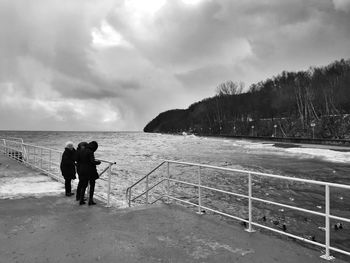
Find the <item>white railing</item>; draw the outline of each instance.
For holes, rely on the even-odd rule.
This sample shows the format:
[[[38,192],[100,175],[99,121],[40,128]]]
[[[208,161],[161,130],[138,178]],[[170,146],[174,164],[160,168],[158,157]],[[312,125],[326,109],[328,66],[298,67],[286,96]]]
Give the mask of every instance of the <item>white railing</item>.
[[[60,164],[62,157],[63,152],[58,150],[52,149],[46,147],[38,146],[26,143],[25,144],[21,138],[11,138],[11,140],[5,139],[1,139],[0,144],[0,152],[15,160],[20,162],[31,167],[39,170],[48,175],[54,179],[60,182],[64,183],[64,180],[61,174],[60,169]],[[100,201],[106,202],[106,206],[111,207],[111,188],[112,166],[116,163],[105,160],[97,159],[107,166],[99,173],[99,180],[104,181],[108,184],[105,190],[106,194],[103,194],[99,192],[96,192],[95,195]],[[108,176],[107,179],[100,177],[107,172]],[[74,182],[73,185],[77,185]]]
[[[330,241],[330,219],[334,219],[350,223],[350,219],[330,214],[330,187],[335,188],[350,190],[350,185],[345,185],[320,181],[304,179],[258,172],[227,168],[208,165],[184,162],[165,160],[156,167],[150,172],[132,185],[126,189],[126,197],[129,207],[133,201],[134,203],[144,197],[146,203],[149,203],[149,197],[150,191],[166,182],[165,188],[158,198],[150,203],[154,203],[161,199],[174,200],[186,204],[198,207],[198,214],[202,214],[203,209],[209,211],[237,220],[241,221],[248,225],[246,231],[254,233],[253,226],[260,227],[290,237],[321,247],[325,249],[325,254],[321,256],[323,259],[330,260],[335,258],[329,254],[331,250],[343,254],[350,256],[350,252],[331,246]],[[298,211],[324,217],[325,221],[325,244],[321,243],[302,237],[263,225],[253,221],[252,208],[253,208],[252,201],[263,202],[261,203],[270,204]],[[275,178],[295,182],[299,182],[314,185],[324,186],[325,212],[319,212],[286,204],[263,199],[253,196],[253,191],[252,176],[271,178]],[[202,184],[202,168],[206,168],[223,171],[239,173],[248,177],[248,194],[243,194],[237,193],[206,186]],[[208,190],[231,195],[248,200],[248,219],[243,218],[210,208],[202,204],[202,189]],[[181,180],[171,178],[170,171],[170,164],[175,164],[187,166],[198,167],[197,176],[197,183],[192,183]],[[198,188],[198,203],[194,203],[171,195],[170,186],[170,182],[181,184]],[[166,163],[166,177],[159,180],[150,187],[150,176]],[[132,190],[144,182],[144,189],[134,197],[132,195]]]

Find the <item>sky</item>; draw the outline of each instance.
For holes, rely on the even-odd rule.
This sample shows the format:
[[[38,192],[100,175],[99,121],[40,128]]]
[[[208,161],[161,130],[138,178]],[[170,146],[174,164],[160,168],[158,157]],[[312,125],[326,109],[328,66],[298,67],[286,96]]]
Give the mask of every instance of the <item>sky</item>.
[[[305,70],[312,66],[326,65],[336,60],[350,58],[350,0],[175,0],[12,0],[0,0],[0,130],[134,131],[138,131],[161,112],[171,109],[184,108],[195,102],[214,95],[216,86],[227,80],[243,81],[247,88],[253,83],[264,80],[285,71]]]

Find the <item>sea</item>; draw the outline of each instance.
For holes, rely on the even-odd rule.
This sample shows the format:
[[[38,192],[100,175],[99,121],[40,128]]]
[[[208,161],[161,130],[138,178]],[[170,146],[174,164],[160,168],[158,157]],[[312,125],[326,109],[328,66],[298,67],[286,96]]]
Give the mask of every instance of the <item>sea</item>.
[[[126,206],[125,192],[127,187],[145,175],[164,160],[172,160],[203,164],[307,179],[350,185],[350,151],[343,148],[333,149],[328,147],[288,145],[276,144],[269,142],[188,135],[176,135],[136,132],[73,132],[51,131],[0,131],[0,138],[9,137],[21,138],[27,143],[63,151],[66,141],[72,141],[76,146],[79,142],[96,140],[100,146],[94,155],[98,158],[115,162],[112,171],[112,194],[119,207]],[[253,176],[253,196],[320,212],[325,212],[324,186],[316,186],[277,179]],[[325,234],[324,229],[324,218],[306,213],[253,201],[253,217],[256,222],[278,229],[286,228],[285,231],[319,242],[324,243]],[[202,169],[202,184],[211,187],[243,194],[247,194],[247,178],[246,174],[219,171],[211,169]],[[247,199],[202,189],[202,205],[227,213],[244,218],[248,218]],[[331,214],[350,218],[350,190],[330,188],[330,201]],[[350,251],[350,224],[331,219],[331,245],[345,250]],[[189,167],[181,165],[170,165],[171,178],[194,183],[198,182],[198,168]],[[177,183],[172,183],[170,188],[171,194],[186,201],[198,203],[198,189]],[[150,176],[150,186],[166,176],[166,165]],[[154,190],[153,201],[164,190],[165,185]],[[237,224],[236,220],[224,218],[228,223]],[[140,193],[144,188],[143,184],[135,193]]]

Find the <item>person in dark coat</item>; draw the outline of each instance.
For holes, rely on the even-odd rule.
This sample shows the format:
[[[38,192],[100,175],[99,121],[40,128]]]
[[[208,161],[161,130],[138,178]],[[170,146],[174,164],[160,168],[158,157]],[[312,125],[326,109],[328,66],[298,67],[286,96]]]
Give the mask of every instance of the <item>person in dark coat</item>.
[[[82,186],[82,181],[80,169],[80,155],[83,150],[87,147],[88,143],[86,142],[82,142],[78,144],[76,152],[76,164],[77,172],[79,180],[77,188],[76,199],[76,201],[80,201],[80,198]]]
[[[96,165],[98,165],[102,162],[95,160],[94,153],[97,149],[98,148],[98,144],[96,141],[92,141],[87,145],[85,149],[81,151],[79,156],[80,160],[79,168],[81,181],[80,202],[79,204],[81,205],[85,204],[84,197],[85,191],[86,189],[88,184],[90,184],[90,188],[89,199],[88,205],[93,205],[97,204],[93,201],[94,190],[95,186],[95,180],[99,178],[98,171],[97,173]]]
[[[62,155],[62,158],[60,166],[61,172],[65,180],[65,195],[67,196],[71,196],[75,194],[71,192],[71,180],[77,179],[76,178],[75,155],[75,151],[72,141],[71,143],[70,141],[66,143],[65,149]]]

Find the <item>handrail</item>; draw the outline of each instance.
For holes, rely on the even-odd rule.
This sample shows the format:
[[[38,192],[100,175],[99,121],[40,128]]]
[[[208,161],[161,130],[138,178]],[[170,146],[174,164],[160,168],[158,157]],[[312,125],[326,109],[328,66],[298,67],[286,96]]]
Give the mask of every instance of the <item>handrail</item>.
[[[5,136],[7,137],[1,137],[1,139],[3,139],[7,140],[7,138],[16,140],[20,140],[23,144],[23,139],[18,137],[9,137]]]
[[[116,164],[116,162],[113,162],[101,159],[97,158],[99,159],[94,159],[98,161],[99,161],[110,164]]]
[[[146,192],[148,192],[160,184],[167,180],[167,178],[166,180],[165,178],[161,180],[152,186],[148,188],[149,189],[145,191],[140,194],[132,199],[131,201],[133,201],[146,194],[148,193]]]
[[[56,149],[48,148],[43,146],[39,146],[27,143],[15,141],[11,140],[3,139],[1,140],[5,140],[5,141],[14,143],[24,145],[22,146],[27,146],[39,149],[41,149],[54,152],[58,153],[62,153],[62,151]],[[17,139],[22,139],[20,138],[19,138]]]
[[[138,184],[145,179],[155,171],[163,165],[166,161],[164,161],[162,162],[153,169],[147,174],[133,184],[126,189],[126,199],[128,199],[128,195],[131,190],[134,186]],[[128,201],[130,207],[130,200],[129,202]]]
[[[22,147],[22,154],[23,154],[22,158],[26,159],[27,157],[27,152],[25,148],[23,146],[23,140],[22,138],[14,137],[3,137],[1,138],[4,142],[5,147],[6,145],[6,141],[15,142],[13,143],[18,143],[19,140],[22,144],[21,149]],[[8,138],[13,139],[11,140],[10,140],[6,139]],[[18,141],[13,141],[12,140],[16,140]]]
[[[0,147],[5,148],[4,153],[10,157],[27,165],[31,167],[39,170],[50,176],[56,180],[62,182],[62,178],[58,172],[59,169],[55,169],[53,166],[59,167],[61,161],[62,151],[41,146],[26,143],[12,140],[2,139],[4,143]],[[98,174],[101,176],[108,171],[108,180],[103,180],[107,182],[107,199],[101,195],[97,193],[96,194],[102,201],[106,201],[108,207],[110,206],[111,184],[111,180],[112,172],[111,167],[116,164],[116,162],[100,159],[95,159],[107,164],[107,167],[103,171]],[[16,152],[22,153],[22,156],[17,158],[16,155],[8,151],[9,150]],[[56,161],[52,159],[55,157]],[[19,148],[15,148],[16,145]]]
[[[328,185],[334,187],[342,188],[346,189],[350,189],[350,185],[345,185],[334,183],[332,183],[321,181],[306,179],[278,175],[272,174],[263,173],[254,171],[250,171],[238,169],[228,168],[216,166],[201,164],[192,163],[186,162],[175,161],[169,160],[165,160],[165,162],[167,162],[176,164],[180,164],[184,165],[201,167],[205,168],[209,168],[219,170],[234,172],[244,173],[248,174],[248,173],[252,174],[257,175],[274,178],[285,180],[290,180],[300,182],[308,183],[312,184],[323,185],[323,186]]]
[[[51,151],[58,153],[63,153],[62,151],[55,149],[49,148],[42,146],[32,145],[34,144],[23,143],[24,146],[27,146],[35,148],[40,149]]]
[[[141,197],[146,196],[146,203],[149,203],[148,198],[149,192],[162,183],[167,182],[166,194],[160,194],[162,195],[150,204],[152,204],[164,198],[169,200],[173,200],[198,207],[198,213],[202,215],[202,209],[206,210],[248,223],[248,227],[246,230],[249,232],[254,232],[251,226],[256,226],[306,242],[325,248],[325,254],[320,257],[329,260],[335,258],[330,255],[330,250],[350,256],[350,251],[347,251],[330,246],[330,219],[334,219],[350,223],[350,218],[332,215],[330,212],[330,187],[340,188],[348,190],[350,189],[350,185],[345,185],[321,181],[284,176],[245,170],[228,168],[202,164],[169,160],[165,160],[136,182],[126,189],[126,195],[127,201],[130,207],[132,202],[134,202]],[[325,244],[306,239],[302,237],[266,226],[253,221],[252,212],[252,201],[260,202],[290,209],[319,216],[323,216],[325,219]],[[320,185],[325,187],[325,212],[320,212],[264,199],[253,196],[252,191],[253,185],[252,180],[252,176],[256,176],[280,179],[283,180],[301,182],[316,185]],[[244,198],[248,200],[248,206],[249,218],[246,219],[235,216],[201,205],[201,190],[203,189],[223,193]],[[244,194],[236,193],[207,186],[201,183],[201,168],[205,168],[238,173],[242,173],[248,176],[248,194]],[[169,165],[172,164],[177,164],[198,167],[198,182],[196,183],[188,182],[172,178],[170,178]],[[186,185],[198,188],[198,203],[195,203],[178,198],[171,195],[169,189],[169,182]],[[149,176],[161,167],[165,163],[167,163],[167,176],[150,187],[149,186]],[[142,182],[146,183],[145,190],[136,196],[132,197],[132,190],[134,187]]]
[[[152,170],[147,174],[140,179],[136,182],[127,188],[128,189],[132,188],[140,182],[146,178],[150,175],[165,163],[167,161],[164,161],[161,163]]]
[[[98,161],[107,163],[111,165],[117,164],[115,163],[117,162],[112,162],[99,159],[95,159]],[[101,172],[100,172],[99,176],[102,176],[109,168],[109,166],[107,167]]]

